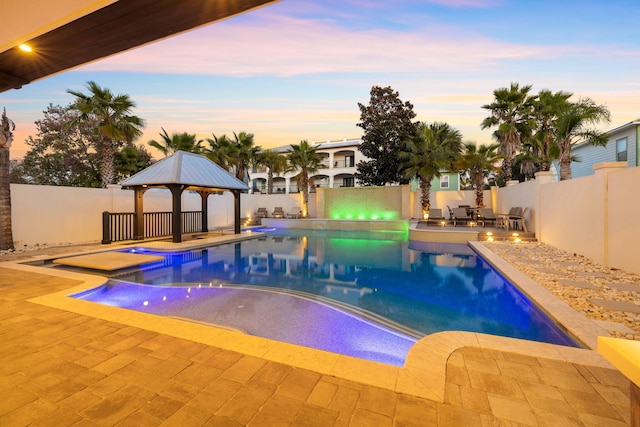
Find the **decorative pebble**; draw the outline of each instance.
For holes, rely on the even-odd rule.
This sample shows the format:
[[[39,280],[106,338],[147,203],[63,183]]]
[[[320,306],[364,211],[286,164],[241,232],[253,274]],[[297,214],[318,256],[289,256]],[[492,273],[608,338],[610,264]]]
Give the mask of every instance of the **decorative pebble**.
[[[487,247],[586,317],[596,320],[604,320],[624,325],[634,332],[608,330],[612,336],[640,341],[640,313],[632,313],[608,309],[594,304],[588,299],[613,301],[628,304],[640,302],[640,276],[617,269],[608,268],[574,253],[569,253],[540,242],[519,242],[495,241],[484,243]],[[560,282],[557,276],[549,274],[549,270],[562,270],[564,281],[584,282],[586,278],[592,286],[587,288],[568,286]],[[526,262],[533,259],[540,261],[536,263]]]

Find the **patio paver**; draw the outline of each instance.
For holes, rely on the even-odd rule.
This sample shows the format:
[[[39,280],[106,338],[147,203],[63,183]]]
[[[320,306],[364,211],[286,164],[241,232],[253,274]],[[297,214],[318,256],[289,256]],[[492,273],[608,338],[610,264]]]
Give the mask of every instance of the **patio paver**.
[[[33,303],[28,300],[42,295],[65,290],[74,286],[73,280],[8,268],[0,265],[0,391],[0,426],[47,425],[256,425],[508,425],[513,422],[528,425],[629,425],[629,381],[617,370],[585,362],[573,363],[554,359],[553,354],[533,356],[519,352],[520,341],[513,340],[513,347],[497,350],[484,347],[482,339],[475,345],[465,344],[452,351],[446,363],[445,394],[443,401],[422,398],[353,379],[346,379],[168,335],[164,333]],[[376,375],[367,363],[362,375]]]

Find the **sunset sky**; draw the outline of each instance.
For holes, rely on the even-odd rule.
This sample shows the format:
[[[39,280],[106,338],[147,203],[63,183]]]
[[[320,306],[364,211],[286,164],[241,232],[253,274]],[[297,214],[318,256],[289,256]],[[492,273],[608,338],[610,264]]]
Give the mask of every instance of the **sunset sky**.
[[[17,125],[11,158],[21,158],[28,149],[23,140],[36,134],[35,120],[41,119],[48,104],[66,105],[74,100],[65,90],[70,89],[86,92],[85,83],[92,80],[115,93],[127,93],[137,105],[134,113],[146,121],[145,134],[136,142],[143,144],[158,138],[162,127],[170,133],[190,132],[201,138],[243,131],[254,133],[256,144],[266,148],[294,144],[301,140],[322,141],[361,137],[359,102],[368,105],[371,86],[390,86],[399,93],[401,100],[412,102],[418,121],[444,121],[461,131],[466,142],[491,143],[491,130],[480,130],[480,123],[488,112],[480,107],[493,101],[493,90],[516,82],[533,85],[534,92],[544,89],[568,91],[609,106],[613,121],[600,127],[605,131],[640,118],[640,2],[636,0],[585,1],[463,0],[340,0],[283,0],[277,3],[26,85],[21,89],[0,93],[0,106]],[[151,148],[156,158],[162,155]]]

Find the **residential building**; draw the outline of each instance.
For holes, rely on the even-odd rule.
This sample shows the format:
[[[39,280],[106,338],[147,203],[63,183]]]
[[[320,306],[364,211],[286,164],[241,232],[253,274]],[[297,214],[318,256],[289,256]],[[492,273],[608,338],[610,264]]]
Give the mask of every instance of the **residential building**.
[[[594,174],[593,165],[605,162],[627,162],[629,168],[640,165],[640,118],[607,132],[608,138],[608,142],[605,147],[598,146],[594,146],[586,142],[576,144],[572,149],[572,156],[578,160],[571,163],[571,168],[572,178],[576,178]]]
[[[312,192],[317,188],[355,187],[359,185],[355,177],[358,162],[369,160],[359,149],[361,138],[351,139],[346,139],[322,142],[312,142],[318,146],[317,154],[322,158],[322,167],[310,179]],[[297,172],[293,171],[273,177],[273,193],[297,193],[298,189],[295,179]],[[262,167],[254,167],[250,175],[251,181],[250,187],[253,193],[267,193],[268,168]],[[455,191],[460,189],[458,173],[451,174],[444,174],[432,181],[432,190]],[[287,153],[291,147],[291,145],[271,149],[284,154]]]

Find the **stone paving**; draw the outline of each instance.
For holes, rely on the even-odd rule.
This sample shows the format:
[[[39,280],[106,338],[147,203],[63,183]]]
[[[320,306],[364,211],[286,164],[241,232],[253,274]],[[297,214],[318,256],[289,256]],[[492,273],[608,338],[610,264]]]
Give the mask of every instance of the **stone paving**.
[[[444,400],[435,401],[328,375],[131,326],[32,303],[29,299],[75,286],[69,279],[16,270],[0,265],[0,426],[50,425],[105,426],[172,426],[344,426],[511,426],[520,425],[543,426],[629,426],[629,381],[615,369],[587,364],[562,362],[552,358],[527,356],[514,351],[502,351],[472,346],[462,347],[452,352],[447,361]],[[0,261],[31,255],[15,254],[1,257]],[[65,252],[65,248],[49,249],[46,254]]]

